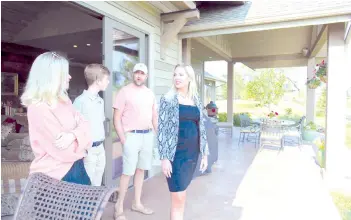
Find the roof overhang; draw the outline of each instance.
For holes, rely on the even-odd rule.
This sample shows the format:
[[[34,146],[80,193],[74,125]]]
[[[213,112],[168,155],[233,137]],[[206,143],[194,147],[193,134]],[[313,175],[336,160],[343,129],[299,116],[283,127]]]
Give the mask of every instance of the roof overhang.
[[[183,27],[178,35],[180,39],[186,38],[203,37],[207,36],[222,35],[239,33],[259,31],[278,29],[317,25],[335,23],[343,22],[347,22],[351,20],[351,14],[346,14],[344,15],[338,15],[326,17],[320,17],[316,18],[282,21],[271,23],[264,23],[257,21],[249,23],[245,22],[240,24],[236,23],[235,24],[228,22],[222,22],[222,24],[214,24],[187,26]],[[201,18],[201,12],[200,15]]]
[[[149,1],[147,2],[156,8],[162,13],[168,13],[180,11],[185,10],[196,9],[196,4],[192,1]]]

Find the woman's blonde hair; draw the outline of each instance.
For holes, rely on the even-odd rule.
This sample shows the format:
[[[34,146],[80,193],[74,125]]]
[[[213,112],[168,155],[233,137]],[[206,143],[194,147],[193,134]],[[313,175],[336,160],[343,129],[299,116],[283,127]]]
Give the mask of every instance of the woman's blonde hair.
[[[68,100],[67,89],[69,89],[64,86],[68,80],[69,74],[69,63],[66,57],[62,54],[58,52],[45,52],[37,57],[34,61],[32,65],[23,95],[21,97],[21,101],[24,106],[28,106],[32,104],[44,102],[48,104],[53,105],[59,100]]]
[[[195,100],[197,97],[198,99],[198,92],[197,87],[196,76],[194,70],[190,65],[182,64],[177,64],[174,69],[174,71],[178,68],[183,68],[188,76],[189,78],[188,92],[187,96],[192,99]],[[174,85],[174,81],[171,88],[171,89],[168,93],[169,96],[173,95],[177,93],[177,90],[175,86]]]

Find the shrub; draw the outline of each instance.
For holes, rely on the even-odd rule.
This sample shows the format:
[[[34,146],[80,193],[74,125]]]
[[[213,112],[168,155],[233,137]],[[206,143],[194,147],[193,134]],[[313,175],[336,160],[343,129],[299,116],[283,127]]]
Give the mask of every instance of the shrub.
[[[312,130],[316,131],[317,130],[317,126],[314,122],[310,122],[304,127],[306,131],[307,130]]]
[[[285,109],[285,113],[287,116],[291,116],[292,114],[292,108],[287,108]]]
[[[234,113],[233,116],[233,125],[236,127],[240,127],[240,119],[239,115],[242,114],[246,114],[251,120],[251,116],[250,113],[244,112],[246,113]],[[227,120],[227,113],[220,113],[219,112],[218,117],[219,122],[226,122]]]
[[[227,120],[227,113],[218,113],[218,118],[219,122],[226,122]]]
[[[317,111],[316,114],[317,117],[325,117],[325,111]]]
[[[286,116],[288,115],[283,115],[278,117],[278,119],[283,120],[291,120],[297,122],[301,119],[302,116],[300,115],[293,114],[295,115]]]

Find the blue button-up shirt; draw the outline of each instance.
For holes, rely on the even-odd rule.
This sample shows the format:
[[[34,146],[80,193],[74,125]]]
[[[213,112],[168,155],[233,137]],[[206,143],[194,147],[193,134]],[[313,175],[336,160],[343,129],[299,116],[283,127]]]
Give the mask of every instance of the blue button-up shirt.
[[[78,110],[89,122],[91,127],[91,131],[92,137],[93,142],[101,141],[105,139],[104,123],[105,119],[104,108],[104,100],[97,94],[95,95],[88,91],[89,90],[84,90],[84,92],[79,96],[75,99],[73,104],[76,110]]]

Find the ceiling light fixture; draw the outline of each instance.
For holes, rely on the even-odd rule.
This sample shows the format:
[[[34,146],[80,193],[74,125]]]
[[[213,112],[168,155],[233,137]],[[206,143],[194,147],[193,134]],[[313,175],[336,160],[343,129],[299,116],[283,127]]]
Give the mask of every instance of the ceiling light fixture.
[[[193,51],[195,48],[192,48]]]
[[[307,57],[306,56],[308,55],[309,51],[309,49],[307,48],[303,48],[302,51],[303,56]]]
[[[87,46],[91,46],[91,44],[86,44]]]
[[[75,48],[79,47],[77,45],[73,45],[74,49]]]

